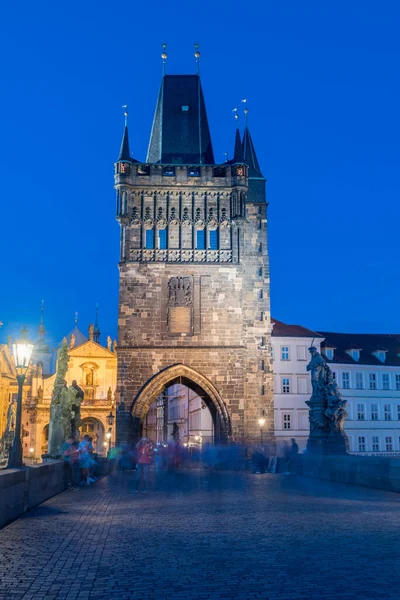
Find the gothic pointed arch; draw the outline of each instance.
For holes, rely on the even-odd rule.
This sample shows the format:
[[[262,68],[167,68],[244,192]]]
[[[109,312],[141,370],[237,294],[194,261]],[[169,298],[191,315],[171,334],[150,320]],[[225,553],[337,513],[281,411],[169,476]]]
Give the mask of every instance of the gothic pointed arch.
[[[150,406],[161,393],[168,387],[176,383],[181,383],[194,391],[203,399],[210,411],[214,419],[217,434],[216,439],[219,441],[226,442],[231,434],[231,426],[230,417],[225,402],[216,388],[206,377],[199,372],[181,363],[177,363],[164,369],[152,377],[141,389],[134,399],[131,408],[131,416],[133,420],[143,420]]]

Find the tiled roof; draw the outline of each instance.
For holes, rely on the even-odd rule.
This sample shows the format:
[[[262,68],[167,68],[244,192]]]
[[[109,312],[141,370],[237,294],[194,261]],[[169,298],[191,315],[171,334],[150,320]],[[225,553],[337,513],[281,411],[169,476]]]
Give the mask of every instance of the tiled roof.
[[[322,343],[322,347],[335,347],[334,357],[332,361],[330,359],[326,362],[350,364],[400,366],[400,334],[352,334],[320,331],[320,334],[325,338],[325,342]],[[345,351],[351,349],[360,349],[360,360],[356,361]],[[382,363],[373,353],[382,350],[387,350],[385,363]]]
[[[318,338],[322,338],[323,335],[299,325],[291,325],[287,324],[275,319],[271,319],[273,324],[272,335],[274,337],[301,337]]]

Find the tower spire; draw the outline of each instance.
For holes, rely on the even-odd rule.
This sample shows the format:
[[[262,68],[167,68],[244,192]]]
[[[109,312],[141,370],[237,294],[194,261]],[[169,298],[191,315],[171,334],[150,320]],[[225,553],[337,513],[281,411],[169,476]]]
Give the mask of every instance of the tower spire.
[[[41,314],[39,328],[38,327],[39,340],[43,340],[44,338],[45,332],[46,330],[44,324],[44,301],[42,298],[41,305]]]
[[[123,104],[125,122],[124,131],[119,154],[118,161],[131,161],[130,154],[129,142],[128,129],[128,106]]]
[[[98,322],[98,315],[99,309],[98,304],[96,304],[95,315],[95,321],[93,335],[93,339],[96,343],[100,343],[100,334],[101,334]]]

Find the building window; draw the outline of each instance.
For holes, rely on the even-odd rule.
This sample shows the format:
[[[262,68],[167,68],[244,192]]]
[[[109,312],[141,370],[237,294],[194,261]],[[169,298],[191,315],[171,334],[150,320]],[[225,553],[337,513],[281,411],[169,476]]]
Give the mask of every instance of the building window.
[[[200,250],[205,250],[205,231],[203,230],[197,230],[196,233],[196,248]]]
[[[363,373],[357,372],[355,375],[355,385],[356,389],[360,390],[364,388],[363,377]]]
[[[382,374],[382,389],[385,390],[389,390],[390,388],[389,378],[389,374],[384,374],[386,373]]]
[[[281,360],[284,361],[289,360],[289,347],[287,346],[282,346],[281,349]]]
[[[363,436],[359,436],[358,439],[358,451],[361,452],[365,452],[366,450],[365,437]]]
[[[397,405],[397,420],[400,420],[400,405]]]
[[[154,230],[152,229],[146,229],[145,234],[145,248],[148,249],[153,249],[154,247]]]
[[[328,360],[333,360],[334,356],[334,350],[331,348],[326,348],[325,351],[325,355]]]
[[[360,359],[360,351],[358,350],[351,350],[350,353],[350,355],[355,362],[358,362]]]
[[[264,321],[264,312],[260,312],[260,316],[259,319],[260,321]]]
[[[260,339],[260,347],[265,348],[266,344],[266,339],[263,335]]]
[[[385,404],[384,407],[384,420],[387,421],[391,421],[392,419],[391,409],[391,405],[389,404]]]
[[[260,242],[258,245],[258,252],[261,253],[262,253],[263,250],[262,245]]]
[[[297,346],[297,359],[300,361],[307,360],[307,350],[306,346]]]
[[[396,389],[397,391],[400,390],[400,375],[398,372],[396,375]]]
[[[262,371],[264,371],[265,367],[265,362],[262,358],[259,363],[259,369]]]
[[[260,267],[258,269],[258,276],[262,277],[263,275],[263,269],[264,268]],[[400,378],[399,380],[399,385],[400,383]]]
[[[214,250],[218,250],[218,230],[214,229],[209,231],[209,249]]]
[[[189,110],[189,106],[187,105],[182,105],[181,107],[181,111],[184,112],[188,112]]]
[[[351,388],[350,387],[350,376],[349,372],[343,372],[342,375],[342,388],[347,389]]]
[[[371,404],[371,420],[373,421],[377,421],[378,419],[378,404]]]
[[[372,390],[376,390],[377,388],[376,378],[376,374],[374,373],[370,373],[369,376],[369,389]]]
[[[262,384],[260,394],[263,395],[265,395],[265,386],[263,385]]]
[[[264,298],[263,297],[263,291],[261,288],[258,293],[259,300],[260,299]]]
[[[290,379],[288,378],[282,378],[282,393],[290,393]]]
[[[385,439],[386,445],[386,451],[389,452],[393,451],[393,447],[392,438],[391,436],[387,436]]]
[[[333,371],[332,374],[334,382],[335,381],[337,381],[337,373]]]
[[[166,249],[167,247],[167,234],[166,229],[159,229],[158,232],[158,248],[161,249]]]
[[[357,420],[365,420],[365,409],[364,404],[357,404]]]
[[[289,414],[284,414],[283,417],[283,428],[287,430],[290,430],[291,428],[291,415]]]
[[[379,452],[379,439],[377,436],[373,436],[372,439],[372,451],[377,452]]]

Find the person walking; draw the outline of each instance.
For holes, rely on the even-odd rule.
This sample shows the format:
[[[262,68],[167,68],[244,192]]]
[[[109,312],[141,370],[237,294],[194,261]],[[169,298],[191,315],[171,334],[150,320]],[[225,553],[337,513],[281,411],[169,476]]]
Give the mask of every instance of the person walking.
[[[138,493],[139,491],[141,481],[143,481],[143,486],[142,493],[146,493],[148,490],[148,476],[149,466],[151,462],[153,450],[153,446],[150,440],[146,437],[142,437],[142,438],[136,446],[138,454],[136,468],[136,487],[133,493]]]
[[[295,438],[291,438],[291,446],[288,453],[287,472],[289,475],[295,466],[299,450],[298,444],[296,442]]]

